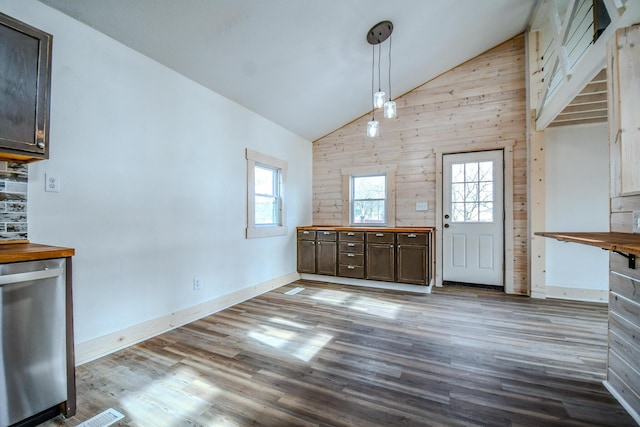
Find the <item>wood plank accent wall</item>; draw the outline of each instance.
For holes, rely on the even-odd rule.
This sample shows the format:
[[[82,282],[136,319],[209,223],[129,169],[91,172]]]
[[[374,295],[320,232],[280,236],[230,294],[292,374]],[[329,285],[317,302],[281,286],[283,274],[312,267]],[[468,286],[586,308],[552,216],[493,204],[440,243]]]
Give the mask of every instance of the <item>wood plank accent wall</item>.
[[[528,294],[527,230],[526,131],[525,57],[524,35],[520,35],[484,53],[395,99],[398,107],[398,118],[386,119],[379,112],[381,132],[379,139],[366,137],[366,125],[370,118],[368,114],[314,142],[313,147],[313,223],[325,225],[343,225],[343,212],[341,168],[372,165],[397,165],[396,178],[396,226],[434,226],[436,222],[436,169],[434,147],[466,144],[466,151],[474,151],[474,144],[484,144],[499,141],[514,141],[514,279],[514,293]],[[419,201],[429,203],[429,211],[416,211],[414,204]],[[368,97],[367,93],[353,95]]]
[[[607,43],[609,140],[611,181],[610,228],[612,232],[633,233],[633,210],[640,210],[640,105],[637,96],[640,86],[640,24],[618,30]],[[636,421],[640,423],[640,329],[640,266],[636,260],[636,268],[631,268],[626,258],[619,254],[610,251],[609,344],[607,379],[604,384]]]

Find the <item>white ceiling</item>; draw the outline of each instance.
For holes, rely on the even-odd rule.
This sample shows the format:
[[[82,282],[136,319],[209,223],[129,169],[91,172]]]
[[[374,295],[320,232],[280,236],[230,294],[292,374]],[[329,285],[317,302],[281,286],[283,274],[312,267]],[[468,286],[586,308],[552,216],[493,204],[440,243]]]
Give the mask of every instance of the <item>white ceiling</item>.
[[[392,96],[398,96],[525,30],[536,0],[193,0],[40,0],[201,84],[309,140],[314,140],[367,113],[370,104],[372,48],[365,39],[367,31],[380,20],[392,20],[394,27],[392,38]],[[383,43],[383,90],[386,86],[386,61],[388,42]]]

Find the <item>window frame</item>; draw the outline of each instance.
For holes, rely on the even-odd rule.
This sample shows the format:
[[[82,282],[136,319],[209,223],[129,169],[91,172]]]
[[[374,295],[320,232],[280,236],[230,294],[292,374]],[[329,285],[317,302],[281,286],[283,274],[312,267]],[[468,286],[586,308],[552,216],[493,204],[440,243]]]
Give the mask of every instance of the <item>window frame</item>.
[[[395,178],[397,167],[396,165],[373,165],[369,166],[341,168],[343,188],[342,189],[343,196],[342,211],[342,224],[345,226],[366,228],[367,227],[395,227]],[[353,177],[375,176],[386,175],[385,214],[385,223],[352,223],[353,213]]]
[[[386,225],[387,221],[387,214],[386,210],[387,202],[387,193],[388,179],[386,173],[379,173],[375,174],[368,174],[364,175],[356,174],[350,175],[350,199],[349,216],[350,225],[354,226],[358,225],[363,226],[375,226]],[[355,180],[363,178],[373,178],[376,177],[384,177],[384,198],[372,199],[356,199],[355,194]],[[361,201],[362,202],[367,202],[382,201],[384,205],[384,221],[381,223],[375,223],[355,222],[356,216],[355,207],[356,203]]]
[[[246,239],[288,235],[288,230],[286,223],[286,203],[285,194],[287,170],[287,161],[255,151],[247,148],[245,152],[247,163],[247,216]],[[276,170],[278,176],[277,185],[278,215],[277,222],[273,224],[256,224],[255,219],[256,196],[255,179],[255,166],[259,166]]]

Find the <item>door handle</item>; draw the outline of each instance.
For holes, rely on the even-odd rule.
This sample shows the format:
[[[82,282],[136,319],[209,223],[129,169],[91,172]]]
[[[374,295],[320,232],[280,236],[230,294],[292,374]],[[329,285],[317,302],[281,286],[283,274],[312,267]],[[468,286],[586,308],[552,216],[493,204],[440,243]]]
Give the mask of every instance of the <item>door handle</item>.
[[[446,228],[449,228],[449,224],[444,224],[445,229]]]

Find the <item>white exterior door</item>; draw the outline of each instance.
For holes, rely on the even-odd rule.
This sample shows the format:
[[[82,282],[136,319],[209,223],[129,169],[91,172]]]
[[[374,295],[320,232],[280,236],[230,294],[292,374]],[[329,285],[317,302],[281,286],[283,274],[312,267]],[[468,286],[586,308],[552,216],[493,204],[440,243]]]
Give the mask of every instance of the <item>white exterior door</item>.
[[[498,286],[504,286],[504,219],[503,150],[443,155],[443,276],[443,281],[449,281]]]

